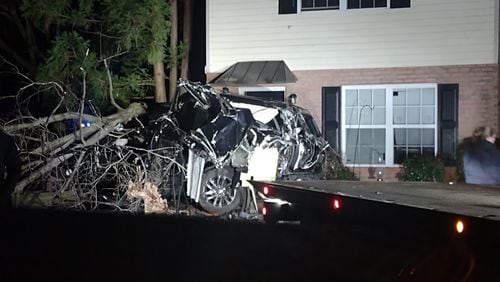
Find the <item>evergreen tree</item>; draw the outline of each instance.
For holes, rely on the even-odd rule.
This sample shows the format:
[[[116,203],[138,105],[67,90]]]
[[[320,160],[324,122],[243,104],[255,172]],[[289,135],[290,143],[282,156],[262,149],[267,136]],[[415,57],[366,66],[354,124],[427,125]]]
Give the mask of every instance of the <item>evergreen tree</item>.
[[[52,41],[44,61],[37,70],[37,79],[57,82],[63,85],[69,94],[64,100],[69,105],[81,99],[85,85],[86,97],[105,110],[115,99],[117,104],[126,106],[131,97],[143,96],[147,92],[153,90],[153,86],[159,87],[164,81],[164,77],[153,77],[153,69],[163,68],[163,62],[169,60],[168,43],[168,35],[170,31],[170,10],[166,0],[30,0],[24,0],[21,7],[24,17]],[[166,100],[166,92],[155,94],[157,101],[162,102]],[[161,80],[154,83],[154,79]],[[110,90],[112,95],[110,100]]]

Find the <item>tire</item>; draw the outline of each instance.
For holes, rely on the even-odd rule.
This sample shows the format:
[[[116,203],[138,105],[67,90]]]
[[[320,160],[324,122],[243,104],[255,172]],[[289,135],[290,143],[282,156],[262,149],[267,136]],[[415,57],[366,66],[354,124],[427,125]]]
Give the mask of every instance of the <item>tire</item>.
[[[213,214],[220,215],[231,212],[240,205],[241,199],[241,195],[239,189],[236,187],[232,188],[232,182],[235,170],[230,167],[226,167],[220,170],[213,168],[206,170],[202,178],[199,204],[204,210]]]

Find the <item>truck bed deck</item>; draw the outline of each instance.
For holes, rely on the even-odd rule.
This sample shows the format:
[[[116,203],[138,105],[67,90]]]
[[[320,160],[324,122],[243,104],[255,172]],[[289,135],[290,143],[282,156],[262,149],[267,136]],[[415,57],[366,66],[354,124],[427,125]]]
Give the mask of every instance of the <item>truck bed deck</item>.
[[[269,182],[279,186],[289,187],[295,189],[299,189],[333,194],[361,199],[388,203],[405,206],[451,213],[493,220],[500,221],[500,186],[484,186],[478,185],[417,182],[381,182],[359,181],[278,181],[280,182]]]

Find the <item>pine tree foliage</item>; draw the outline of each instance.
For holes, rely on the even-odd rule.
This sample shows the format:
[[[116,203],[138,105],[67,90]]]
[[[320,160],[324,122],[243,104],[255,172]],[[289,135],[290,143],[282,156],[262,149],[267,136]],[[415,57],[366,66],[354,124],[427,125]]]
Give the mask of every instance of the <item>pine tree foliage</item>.
[[[73,98],[66,99],[66,105],[73,106],[82,95],[84,82],[86,87],[86,99],[90,99],[102,109],[109,107],[109,92],[110,88],[105,59],[112,77],[113,98],[120,104],[126,106],[131,97],[142,96],[152,89],[152,63],[168,60],[169,8],[166,0],[24,0],[22,6],[23,16],[40,30],[53,39],[44,63],[40,64],[37,73],[37,79],[57,82],[65,86]]]

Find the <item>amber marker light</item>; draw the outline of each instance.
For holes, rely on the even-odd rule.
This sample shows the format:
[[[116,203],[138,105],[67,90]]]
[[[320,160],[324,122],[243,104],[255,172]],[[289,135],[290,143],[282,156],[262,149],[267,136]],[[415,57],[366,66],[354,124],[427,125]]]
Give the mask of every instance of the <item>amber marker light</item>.
[[[455,224],[455,230],[460,234],[464,232],[465,228],[465,226],[462,220],[457,220]]]

